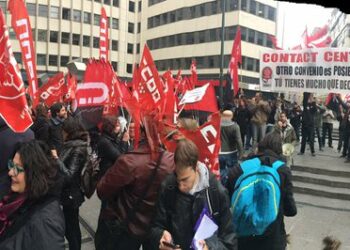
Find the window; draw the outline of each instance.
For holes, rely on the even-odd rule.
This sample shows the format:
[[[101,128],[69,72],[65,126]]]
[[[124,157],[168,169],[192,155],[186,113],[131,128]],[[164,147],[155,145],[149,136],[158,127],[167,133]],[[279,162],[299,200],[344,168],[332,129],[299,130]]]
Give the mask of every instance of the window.
[[[140,33],[141,29],[141,22],[138,22],[137,27],[137,33]]]
[[[53,18],[58,19],[59,17],[59,7],[53,6],[51,6],[50,9],[50,18]]]
[[[246,41],[247,41],[247,28],[243,27],[241,27],[241,40]]]
[[[83,22],[87,24],[91,24],[91,13],[85,12],[83,14],[83,20],[84,18]]]
[[[17,52],[15,52],[13,53],[16,60],[16,62],[21,64],[22,62],[22,58],[21,53]]]
[[[229,11],[238,10],[238,0],[226,0],[226,10]]]
[[[248,42],[253,43],[255,43],[255,31],[253,30],[249,30],[248,33]]]
[[[38,29],[38,41],[48,42],[47,41],[47,30],[44,30]]]
[[[80,45],[80,34],[73,34],[72,44],[75,45]]]
[[[118,41],[116,40],[112,40],[112,50],[114,51],[118,51]]]
[[[46,65],[46,54],[37,54],[37,65]]]
[[[99,48],[99,37],[93,37],[93,48]]]
[[[112,66],[115,72],[116,70],[117,72],[118,63],[114,61],[113,63],[112,61]]]
[[[139,1],[138,4],[138,12],[141,12],[142,8],[142,1]]]
[[[257,32],[257,44],[259,45],[263,45],[264,43],[264,34],[260,32]]]
[[[127,46],[127,53],[132,54],[133,54],[133,44],[128,43]]]
[[[252,14],[256,15],[256,2],[257,1],[254,0],[250,1],[250,5],[249,12]]]
[[[5,14],[7,9],[6,2],[7,1],[0,1],[0,6],[2,9]]]
[[[140,52],[140,44],[139,42],[136,46],[136,53],[139,54]]]
[[[247,11],[247,0],[241,0],[241,10]]]
[[[40,3],[39,8],[39,16],[46,17],[48,17],[48,6],[46,5],[41,5]]]
[[[176,14],[173,10],[171,13],[170,11],[169,18],[169,23],[175,22],[176,20]]]
[[[111,4],[111,0],[104,0],[104,4],[109,5]]]
[[[198,34],[198,42],[200,43],[204,43],[205,41],[205,31],[200,31]]]
[[[100,15],[96,14],[94,14],[94,25],[95,25],[99,26],[100,24]]]
[[[113,0],[113,6],[118,7],[119,7],[119,0]]]
[[[62,32],[61,35],[61,43],[65,44],[69,44],[70,42],[70,33],[64,32]]]
[[[112,28],[114,29],[118,29],[119,27],[119,23],[118,19],[114,18],[112,18]]]
[[[128,32],[130,33],[134,33],[134,23],[128,22]]]
[[[60,65],[62,66],[66,66],[69,61],[69,56],[61,56],[60,61]]]
[[[127,70],[126,68],[127,73],[132,74],[132,70],[133,66],[132,64],[127,64]]]
[[[66,20],[70,20],[71,18],[71,10],[67,8],[62,8],[62,19]]]
[[[58,32],[56,31],[50,31],[50,42],[52,42],[57,43],[58,41]]]
[[[90,36],[85,36],[84,34],[83,39],[83,46],[90,47]]]
[[[135,12],[135,2],[131,1],[129,1],[129,11],[131,12]]]
[[[73,21],[80,22],[81,22],[81,11],[79,10],[73,10]]]
[[[36,5],[31,3],[28,3],[26,4],[27,8],[28,15],[32,16],[36,16]]]
[[[265,5],[261,3],[257,3],[258,5],[258,14],[257,12],[258,16],[263,17],[265,17]]]
[[[275,21],[275,8],[273,8],[269,6],[268,7],[268,19],[273,20],[271,21]]]
[[[49,65],[52,66],[57,66],[58,57],[55,55],[49,55]]]

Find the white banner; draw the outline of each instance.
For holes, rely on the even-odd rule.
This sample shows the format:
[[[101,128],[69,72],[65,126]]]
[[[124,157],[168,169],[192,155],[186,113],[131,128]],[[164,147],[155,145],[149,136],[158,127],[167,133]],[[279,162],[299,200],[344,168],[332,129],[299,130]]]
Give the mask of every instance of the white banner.
[[[260,87],[262,91],[285,92],[308,92],[321,94],[330,93],[339,93],[346,94],[350,92],[350,48],[311,48],[313,49],[295,50],[266,50],[261,52],[260,59]]]
[[[192,90],[187,90],[179,103],[179,105],[182,105],[188,103],[193,103],[201,101],[206,92],[209,85],[209,83],[206,84],[201,87],[197,88],[196,88]]]

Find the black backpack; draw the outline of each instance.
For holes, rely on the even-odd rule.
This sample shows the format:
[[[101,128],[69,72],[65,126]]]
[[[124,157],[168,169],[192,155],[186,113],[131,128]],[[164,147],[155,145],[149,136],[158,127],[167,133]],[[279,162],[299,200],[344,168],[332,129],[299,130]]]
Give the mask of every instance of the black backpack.
[[[85,196],[89,199],[90,199],[93,194],[94,194],[98,180],[99,170],[100,172],[99,165],[101,159],[98,157],[98,153],[89,146],[87,148],[88,155],[87,156],[87,160],[81,172],[81,188]]]

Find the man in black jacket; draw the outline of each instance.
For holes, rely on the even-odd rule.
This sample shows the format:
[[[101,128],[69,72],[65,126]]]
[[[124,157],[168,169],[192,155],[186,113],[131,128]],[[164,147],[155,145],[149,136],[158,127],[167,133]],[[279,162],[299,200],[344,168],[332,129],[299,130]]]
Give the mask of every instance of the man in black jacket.
[[[57,103],[53,104],[50,108],[51,115],[49,131],[49,139],[48,143],[50,147],[51,150],[56,150],[58,155],[59,154],[64,142],[63,135],[62,126],[64,121],[67,117],[67,112],[65,106],[61,103]]]
[[[306,142],[308,141],[309,143],[312,156],[315,156],[314,143],[314,126],[315,128],[314,119],[315,115],[317,111],[316,102],[315,102],[311,93],[304,92],[303,101],[302,123],[302,139],[300,151],[298,154],[303,155],[305,151]]]
[[[161,188],[154,221],[152,226],[151,239],[157,248],[164,250],[171,249],[165,245],[169,242],[179,246],[183,250],[189,250],[194,236],[194,228],[199,217],[204,207],[208,208],[215,222],[219,228],[211,238],[200,240],[204,250],[213,249],[228,249],[232,250],[236,249],[236,238],[233,231],[232,218],[229,208],[229,201],[227,193],[223,187],[209,171],[204,164],[198,162],[198,149],[194,143],[188,140],[183,140],[178,143],[174,157],[176,167],[175,173],[169,176],[163,183]]]

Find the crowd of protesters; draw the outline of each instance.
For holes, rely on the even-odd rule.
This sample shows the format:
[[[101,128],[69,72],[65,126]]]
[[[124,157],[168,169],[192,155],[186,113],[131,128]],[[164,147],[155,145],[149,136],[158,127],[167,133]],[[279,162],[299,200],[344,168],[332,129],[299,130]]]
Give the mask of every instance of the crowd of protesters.
[[[310,146],[311,154],[315,156],[314,141],[315,132],[319,140],[319,151],[325,146],[325,135],[328,134],[328,146],[333,147],[332,135],[333,119],[338,119],[340,135],[338,151],[350,161],[350,135],[349,106],[336,95],[333,99],[337,107],[327,107],[309,93],[304,93],[302,109],[297,103],[289,103],[280,98],[273,101],[265,101],[260,93],[250,99],[242,96],[232,105],[223,109],[221,113],[221,148],[219,156],[221,182],[198,159],[198,148],[193,142],[178,136],[174,155],[162,147],[153,153],[148,142],[146,130],[141,126],[139,146],[134,148],[134,123],[121,116],[104,116],[100,122],[96,140],[92,140],[92,132],[85,129],[81,120],[70,112],[63,103],[55,103],[49,108],[40,103],[33,112],[34,124],[26,133],[14,133],[0,117],[0,139],[2,143],[0,158],[0,249],[64,249],[65,237],[71,250],[81,249],[81,234],[79,224],[79,209],[85,199],[81,186],[81,172],[89,157],[89,146],[98,152],[100,163],[96,190],[101,203],[95,242],[96,250],[123,249],[175,249],[189,249],[193,246],[194,228],[204,208],[209,208],[209,213],[219,228],[214,235],[199,242],[203,249],[286,249],[287,239],[283,220],[283,216],[295,216],[297,212],[292,191],[291,173],[282,150],[284,144],[296,145],[301,140],[300,154],[304,154],[307,142]],[[240,176],[244,173],[239,162],[257,158],[263,165],[272,166],[277,160],[284,163],[279,170],[281,197],[277,218],[262,235],[236,235],[230,200]],[[180,118],[177,126],[190,130],[196,129],[199,125],[195,119]]]

